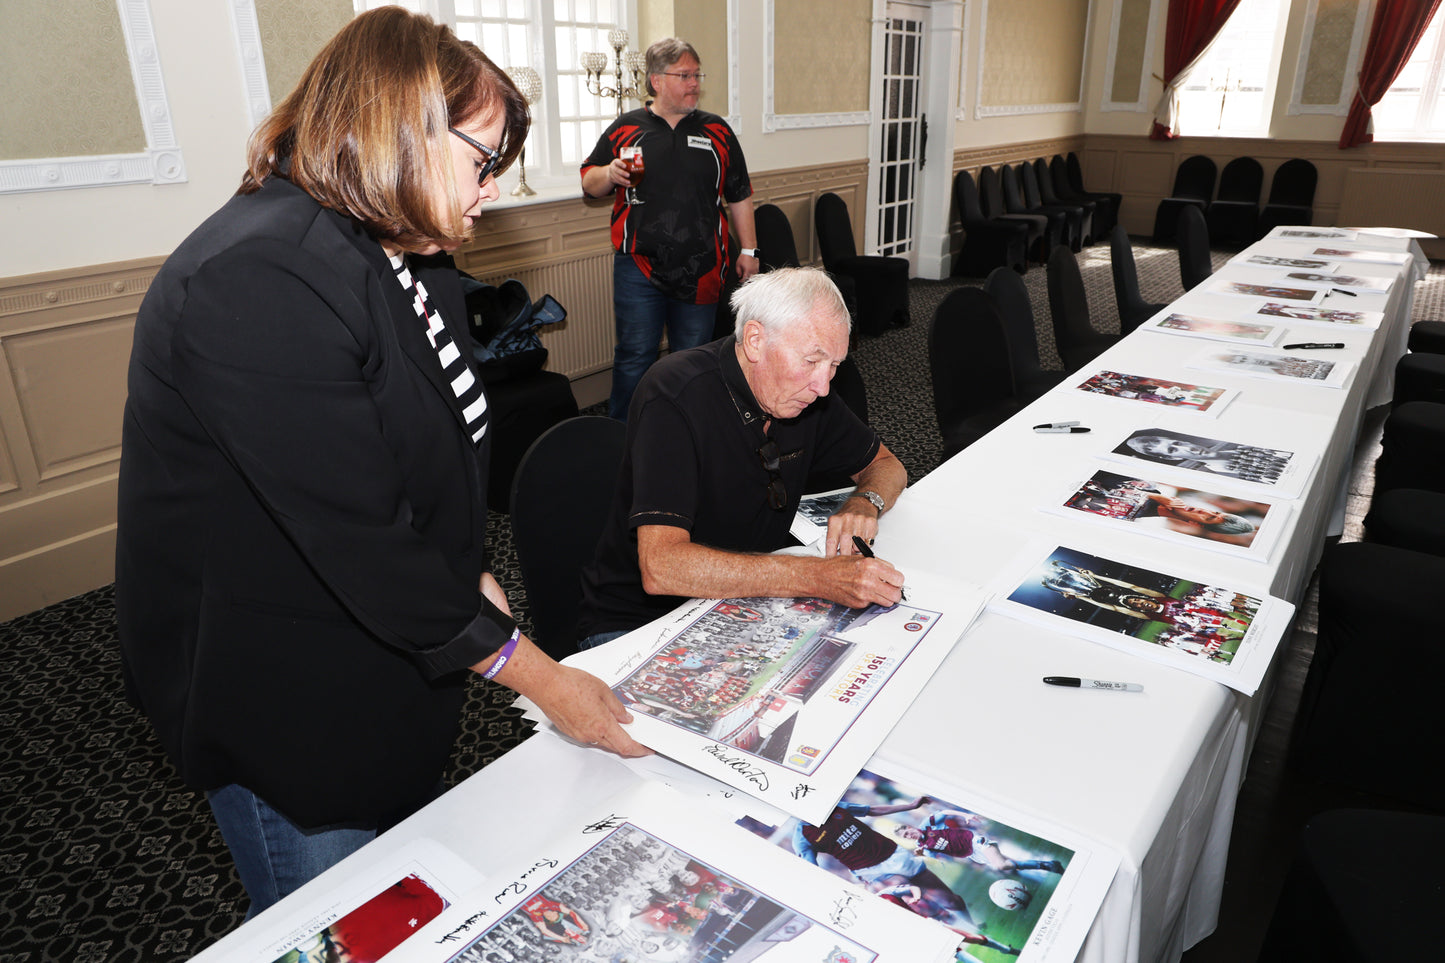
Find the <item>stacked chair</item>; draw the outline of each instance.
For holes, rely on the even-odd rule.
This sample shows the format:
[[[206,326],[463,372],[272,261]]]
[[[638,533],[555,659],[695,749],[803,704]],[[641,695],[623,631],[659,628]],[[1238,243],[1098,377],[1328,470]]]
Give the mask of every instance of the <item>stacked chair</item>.
[[[1034,163],[1023,162],[1016,166],[1016,175],[1021,187],[1026,205],[1029,209],[1045,213],[1057,212],[1063,216],[1064,228],[1064,241],[1071,250],[1077,253],[1081,250],[1084,236],[1084,210],[1082,206],[1057,203],[1049,204],[1044,202]]]
[[[1263,167],[1253,157],[1240,157],[1232,160],[1225,166],[1220,176],[1217,195],[1205,211],[1210,236],[1215,243],[1238,248],[1246,247],[1257,239],[1259,224],[1259,201],[1263,179]]]
[[[1156,210],[1153,238],[1153,243],[1166,246],[1174,237],[1181,210],[1186,207],[1197,207],[1202,214],[1212,198],[1218,168],[1214,161],[1207,156],[1195,155],[1182,162],[1177,170],[1171,195],[1161,200]]]
[[[1033,163],[1038,190],[1043,203],[1047,205],[1076,208],[1079,212],[1077,235],[1082,245],[1091,244],[1095,236],[1094,217],[1097,206],[1095,202],[1071,197],[1061,197],[1055,188],[1055,179],[1049,163],[1042,158],[1038,158]]]
[[[1259,216],[1259,236],[1264,236],[1276,227],[1283,225],[1310,225],[1313,221],[1313,210],[1312,205],[1317,183],[1317,169],[1310,161],[1302,159],[1292,159],[1280,165],[1273,174],[1268,198]]]
[[[814,216],[819,246],[825,270],[833,276],[850,278],[854,285],[857,313],[854,326],[864,335],[880,334],[896,325],[906,325],[909,320],[908,284],[909,266],[905,258],[857,254],[847,204],[835,193],[823,193],[815,203]]]
[[[1091,240],[1098,240],[1107,234],[1117,220],[1117,205],[1111,194],[1087,192],[1073,184],[1066,161],[1059,155],[1054,155],[1049,164],[1050,177],[1055,195],[1061,202],[1078,204],[1088,209],[1092,204],[1092,222],[1090,236]]]
[[[956,277],[983,277],[996,267],[1005,266],[1023,274],[1027,267],[1026,254],[1028,226],[1019,222],[991,221],[982,212],[976,183],[969,171],[961,170],[954,175],[953,196],[954,202],[964,230],[964,242],[953,263],[951,274]]]
[[[980,168],[978,181],[981,209],[984,217],[988,220],[1021,223],[1027,226],[1025,245],[1026,252],[1037,252],[1040,246],[1046,244],[1046,232],[1049,227],[1050,217],[1044,214],[1014,213],[1006,206],[999,174],[993,167],[984,166]]]
[[[1181,281],[1185,291],[1190,290],[1210,277],[1213,271],[1210,249],[1210,235],[1204,214],[1198,207],[1186,206],[1180,210],[1176,233],[1177,239]]]
[[[1067,372],[1072,372],[1082,367],[1119,340],[1118,336],[1110,335],[1096,330],[1091,323],[1086,291],[1076,257],[1068,249],[1060,247],[1054,250],[1047,265],[1047,288],[1057,349]]]
[[[1014,395],[1008,340],[1001,319],[989,294],[976,287],[960,287],[949,293],[937,308],[929,330],[928,351],[937,420],[943,443],[943,459],[954,456],[1024,407]]]
[[[1123,194],[1115,192],[1093,192],[1086,190],[1083,183],[1082,168],[1077,153],[1070,151],[1065,159],[1065,163],[1068,182],[1074,195],[1087,197],[1097,200],[1106,200],[1109,204],[1109,223],[1103,228],[1096,225],[1095,236],[1097,238],[1112,232],[1113,227],[1118,223],[1118,218],[1122,203]]]
[[[1067,211],[1062,208],[1047,207],[1040,203],[1030,204],[1023,192],[1019,174],[1015,168],[1005,165],[999,171],[1000,188],[1005,210],[1009,214],[1044,218],[1044,231],[1032,250],[1035,262],[1046,263],[1049,254],[1054,247],[1069,244],[1069,228]]]
[[[1111,265],[1116,301],[1118,307],[1121,334],[1128,334],[1167,305],[1145,302],[1140,292],[1136,265],[1129,236],[1123,225],[1116,224],[1110,232]]]

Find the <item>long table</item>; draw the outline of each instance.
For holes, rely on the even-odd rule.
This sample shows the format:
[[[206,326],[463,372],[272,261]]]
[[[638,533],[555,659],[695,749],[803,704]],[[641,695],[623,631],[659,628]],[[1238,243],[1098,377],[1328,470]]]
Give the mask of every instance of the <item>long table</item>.
[[[1403,266],[1346,264],[1344,272],[1397,278],[1389,294],[1331,298],[1331,306],[1384,312],[1379,330],[1293,325],[1285,341],[1342,341],[1348,346],[1327,356],[1359,366],[1345,388],[1291,384],[1189,369],[1182,362],[1213,343],[1147,331],[1136,332],[1028,408],[912,486],[882,523],[876,551],[903,570],[927,570],[988,586],[1038,546],[1069,544],[1099,554],[1150,559],[1159,570],[1299,601],[1328,532],[1338,529],[1346,479],[1363,412],[1389,396],[1389,375],[1404,346],[1422,259],[1414,242],[1362,238],[1337,246],[1414,252],[1418,260]],[[1214,930],[1236,798],[1272,678],[1252,698],[1190,674],[990,611],[972,625],[879,752],[918,771],[947,773],[950,785],[976,792],[1099,841],[1121,853],[1121,865],[1078,958],[1089,963],[1171,960]],[[1101,450],[1131,430],[1157,423],[1213,438],[1267,427],[1287,433],[1297,451],[1319,451],[1320,461],[1268,561],[1252,561],[1039,512],[1071,477],[1086,478]],[[265,920],[323,905],[329,890],[370,866],[392,859],[421,837],[440,841],[483,872],[517,859],[524,840],[543,834],[575,794],[598,795],[624,789],[640,778],[615,759],[541,732],[196,958],[205,961],[245,958]],[[1074,390],[1089,373],[1104,369],[1241,389],[1239,395],[1217,420],[1198,420]],[[1165,309],[1218,318],[1243,317],[1256,302],[1211,292],[1202,285]],[[1047,674],[1142,682],[1143,694],[1118,696],[1044,686]],[[1270,237],[1246,251],[1304,257],[1312,246]],[[1065,419],[1082,421],[1089,434],[1035,434],[1031,425]],[[1257,279],[1261,272],[1235,260],[1215,276]]]

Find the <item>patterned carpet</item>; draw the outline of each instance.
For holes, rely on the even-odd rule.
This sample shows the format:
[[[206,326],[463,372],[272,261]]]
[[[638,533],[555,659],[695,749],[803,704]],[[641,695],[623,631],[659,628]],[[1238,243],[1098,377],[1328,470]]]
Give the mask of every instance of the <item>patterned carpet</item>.
[[[111,588],[103,588],[0,625],[0,911],[0,963],[135,961],[154,963],[186,959],[240,924],[248,903],[202,796],[184,787],[161,752],[148,725],[122,698]],[[941,449],[932,407],[926,351],[927,323],[944,294],[965,281],[912,281],[912,325],[861,342],[854,354],[868,387],[871,420],[916,480],[938,465]],[[462,730],[446,778],[452,786],[519,742],[527,734],[504,689],[477,679],[471,687]],[[1094,245],[1080,257],[1092,314],[1102,327],[1118,330],[1107,245]],[[1182,294],[1174,251],[1139,245],[1135,248],[1144,299],[1164,303]],[[527,614],[507,517],[495,515],[489,528],[498,576],[526,628]],[[1040,351],[1045,363],[1056,365],[1042,267],[1025,276],[1040,326]],[[1416,317],[1440,317],[1445,298],[1445,266],[1437,265],[1417,288]]]

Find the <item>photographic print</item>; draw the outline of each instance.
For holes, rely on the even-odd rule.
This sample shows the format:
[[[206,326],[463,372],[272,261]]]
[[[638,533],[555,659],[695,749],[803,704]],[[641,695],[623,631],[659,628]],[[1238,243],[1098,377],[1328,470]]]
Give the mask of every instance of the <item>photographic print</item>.
[[[1237,350],[1209,354],[1192,359],[1186,364],[1190,367],[1219,371],[1229,371],[1254,377],[1273,379],[1289,379],[1300,383],[1340,388],[1345,385],[1354,366],[1352,362],[1327,359],[1323,357],[1277,354]]]
[[[1299,303],[1316,304],[1323,298],[1324,291],[1318,288],[1292,286],[1236,281],[1221,279],[1212,282],[1207,290],[1216,293],[1239,296],[1244,296]]]
[[[1288,510],[1265,500],[1235,496],[1100,470],[1082,483],[1069,485],[1064,496],[1047,509],[1052,512],[1076,518],[1080,516],[1178,542],[1200,545],[1232,553],[1266,557],[1279,529],[1280,518]]]
[[[828,492],[804,496],[800,501],[798,509],[789,532],[803,545],[818,545],[821,552],[824,546],[829,519],[857,489],[850,487]]]
[[[1285,277],[1289,280],[1312,284],[1319,284],[1360,293],[1379,294],[1388,294],[1392,282],[1389,278],[1368,277],[1310,272],[1289,272]]]
[[[1316,459],[1299,455],[1292,451],[1189,434],[1165,427],[1151,427],[1132,431],[1106,456],[1118,460],[1142,461],[1186,471],[1222,476],[1289,497],[1298,497]]]
[[[1242,321],[1229,321],[1175,313],[1171,313],[1163,318],[1145,325],[1145,329],[1211,340],[1272,346],[1280,340],[1282,331],[1272,325]]]
[[[1378,327],[1383,320],[1383,312],[1335,309],[1314,306],[1296,305],[1278,302],[1267,302],[1255,311],[1260,315],[1270,317],[1280,317],[1308,323],[1338,325],[1352,325],[1373,328]]]
[[[1274,229],[1268,236],[1273,237],[1304,239],[1321,239],[1356,240],[1356,232],[1352,230],[1333,228],[1321,228],[1282,226]]]
[[[1073,960],[1117,868],[1116,856],[1073,847],[1021,828],[1016,821],[992,808],[958,804],[952,792],[921,791],[916,781],[911,784],[867,770],[860,771],[826,820],[815,825],[797,819],[747,814],[737,824],[785,851],[824,869],[851,885],[860,885],[877,897],[950,929],[964,940],[959,959],[988,963],[1007,960]]]
[[[1283,267],[1321,271],[1336,271],[1336,266],[1326,260],[1303,258],[1293,258],[1273,255],[1255,254],[1244,259],[1243,263],[1259,265]]]
[[[1407,252],[1387,252],[1356,250],[1323,247],[1315,249],[1314,254],[1329,258],[1379,264],[1402,265],[1413,261],[1413,256]]]
[[[558,827],[555,838],[537,840],[531,859],[489,879],[404,946],[396,960],[411,963],[557,963],[707,963],[808,960],[867,963],[952,960],[953,935],[871,900],[841,883],[784,857],[704,807],[699,812],[686,798],[660,786],[646,784],[609,800],[581,802],[574,824]]]
[[[1274,598],[1172,575],[1067,547],[1055,547],[1003,593],[1009,605],[1000,604],[1000,610],[1020,618],[1042,617],[1056,627],[1062,623],[1083,637],[1218,681],[1248,695],[1256,691],[1290,616],[1293,606]]]
[[[1168,407],[1173,409],[1207,414],[1211,417],[1217,416],[1237,394],[1237,390],[1177,382],[1164,379],[1105,370],[1098,372],[1075,386],[1079,390],[1101,396]]]
[[[892,607],[856,609],[818,599],[755,598],[696,601],[609,644],[569,656],[566,663],[587,669],[606,681],[635,717],[628,730],[639,742],[713,778],[802,818],[822,818],[979,612],[986,598],[980,588],[910,570],[905,600]]]

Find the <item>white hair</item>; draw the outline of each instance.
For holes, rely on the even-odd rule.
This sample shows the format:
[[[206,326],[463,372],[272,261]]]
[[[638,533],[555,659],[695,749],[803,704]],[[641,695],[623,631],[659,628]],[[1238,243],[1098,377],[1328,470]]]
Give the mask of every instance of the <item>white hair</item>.
[[[745,324],[750,320],[757,320],[768,334],[779,333],[812,313],[826,313],[851,330],[851,319],[841,293],[827,273],[818,268],[781,268],[765,273],[756,274],[737,289],[729,302],[735,316],[735,335],[741,339]]]

